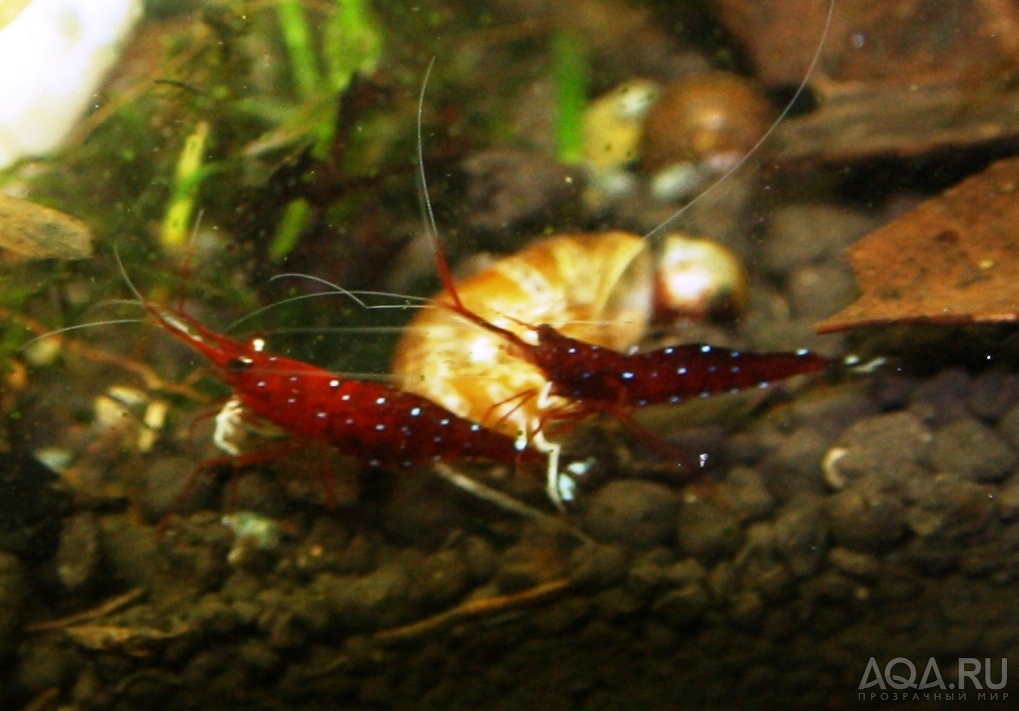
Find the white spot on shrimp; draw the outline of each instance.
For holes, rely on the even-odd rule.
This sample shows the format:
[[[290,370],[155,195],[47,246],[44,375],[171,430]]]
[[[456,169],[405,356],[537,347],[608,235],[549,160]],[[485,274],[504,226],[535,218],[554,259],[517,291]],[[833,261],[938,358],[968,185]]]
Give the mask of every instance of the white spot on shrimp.
[[[345,394],[341,396],[341,400],[347,402],[345,401],[350,401],[351,397],[350,394]]]
[[[678,375],[686,375],[688,371],[689,370],[685,367],[680,366],[676,371]]]
[[[295,375],[291,375],[290,377],[289,375],[288,381],[291,383],[297,383],[299,380],[299,376]]]
[[[662,350],[665,355],[672,355],[675,351],[676,350],[672,347],[668,347]]]
[[[450,419],[448,418],[442,418],[444,419],[440,420],[440,425],[444,426],[448,426],[450,423]]]
[[[316,413],[316,417],[319,419],[325,419],[328,417],[328,413],[324,411],[320,411]]]
[[[297,400],[296,398],[292,397],[291,397],[287,399],[287,404],[292,404],[290,405],[296,404]]]
[[[262,380],[256,383],[256,387],[261,388],[267,387],[266,386],[266,381]]]
[[[632,372],[626,371],[628,372],[623,372],[621,375],[622,379],[627,380],[632,380],[635,376],[636,375]]]
[[[481,430],[481,426],[479,424],[473,423],[470,428],[472,432],[476,432]]]
[[[806,356],[810,354],[809,350],[801,348],[795,351],[795,355],[800,356]]]
[[[329,384],[331,388],[335,388],[339,387],[340,383],[341,382],[337,379],[332,379]]]
[[[735,365],[730,367],[730,372],[734,374],[739,373],[741,369],[740,366],[735,366]]]
[[[702,345],[700,349],[701,353],[705,353],[705,354],[709,353],[713,350],[711,345]]]
[[[413,407],[410,411],[410,415],[413,417],[417,417],[421,415],[422,411],[423,410],[419,407]]]
[[[254,338],[251,342],[251,346],[255,352],[260,352],[264,351],[266,344],[265,339],[261,338]]]
[[[353,418],[347,418],[344,423],[348,426],[353,426],[354,422]]]
[[[386,398],[384,397],[380,397],[376,399],[376,404],[381,405],[385,404],[386,402]]]
[[[386,430],[386,426],[383,424],[377,424],[375,427],[376,431],[382,432]]]

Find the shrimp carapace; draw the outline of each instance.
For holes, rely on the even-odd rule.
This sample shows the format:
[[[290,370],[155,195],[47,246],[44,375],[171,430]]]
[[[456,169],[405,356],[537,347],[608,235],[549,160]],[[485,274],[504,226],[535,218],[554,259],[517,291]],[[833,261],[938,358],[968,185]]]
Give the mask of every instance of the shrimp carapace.
[[[266,352],[264,339],[256,338],[244,343],[215,332],[188,315],[169,308],[146,303],[146,308],[163,328],[207,357],[215,367],[219,376],[235,390],[234,413],[238,404],[245,410],[294,436],[323,441],[370,465],[382,467],[406,467],[438,460],[473,460],[530,464],[544,462],[542,454],[519,445],[515,440],[455,414],[428,399],[382,382],[350,380],[308,363]],[[217,417],[216,444],[231,454],[237,453],[231,445],[229,428],[238,420],[236,414]]]

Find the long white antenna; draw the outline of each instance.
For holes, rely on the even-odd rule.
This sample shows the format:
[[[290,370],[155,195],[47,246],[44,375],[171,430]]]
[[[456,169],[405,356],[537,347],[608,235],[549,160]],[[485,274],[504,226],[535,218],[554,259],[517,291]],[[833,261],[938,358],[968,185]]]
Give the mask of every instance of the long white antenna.
[[[438,232],[433,210],[428,191],[426,175],[424,167],[423,144],[423,114],[426,91],[429,78],[435,63],[435,57],[432,57],[426,69],[420,90],[417,111],[417,152],[418,164],[417,177],[419,202],[423,220],[428,235],[431,239],[433,252],[438,252]]]
[[[694,198],[645,235],[644,239],[654,239],[683,214],[714,190],[747,162],[770,137],[790,112],[806,88],[809,80],[819,63],[824,45],[832,22],[836,0],[830,0],[828,12],[820,40],[803,79],[790,100],[778,117],[768,129],[748,151],[713,183]]]

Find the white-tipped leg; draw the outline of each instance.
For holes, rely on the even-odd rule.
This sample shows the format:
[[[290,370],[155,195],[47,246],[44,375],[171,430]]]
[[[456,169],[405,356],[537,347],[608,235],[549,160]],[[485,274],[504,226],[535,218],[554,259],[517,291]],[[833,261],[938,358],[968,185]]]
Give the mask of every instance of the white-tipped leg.
[[[215,416],[215,429],[213,435],[213,442],[222,451],[233,457],[241,456],[247,447],[248,440],[255,436],[270,439],[278,439],[288,437],[287,432],[270,422],[259,418],[246,408],[237,396],[230,398]]]
[[[244,421],[244,406],[238,398],[232,396],[223,406],[215,417],[215,428],[213,436],[214,444],[221,450],[231,456],[240,456],[241,448],[239,444],[245,438]]]
[[[572,501],[574,492],[574,481],[569,477],[561,477],[559,471],[559,462],[561,450],[561,445],[546,439],[540,430],[532,437],[531,444],[539,451],[546,454],[548,463],[546,485],[546,492],[550,499],[559,511],[565,511],[564,501]]]

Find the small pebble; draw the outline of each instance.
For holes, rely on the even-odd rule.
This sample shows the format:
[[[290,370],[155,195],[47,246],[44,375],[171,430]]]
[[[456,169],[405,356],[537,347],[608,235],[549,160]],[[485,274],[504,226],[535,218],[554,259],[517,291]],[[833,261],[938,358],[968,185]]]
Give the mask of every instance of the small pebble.
[[[779,208],[773,214],[764,252],[764,267],[773,275],[782,276],[801,266],[826,260],[832,257],[840,257],[846,247],[875,226],[873,217],[861,213],[855,213],[843,208],[824,205],[802,204]]]
[[[818,569],[826,553],[828,532],[821,498],[813,495],[804,495],[791,501],[781,510],[774,524],[775,545],[788,562],[791,571],[797,577],[804,577],[813,573]]]
[[[872,555],[840,546],[836,546],[829,551],[828,559],[832,566],[845,573],[867,580],[871,580],[877,577],[881,571],[881,564],[880,559]]]
[[[806,596],[839,602],[846,602],[856,597],[859,584],[852,579],[836,571],[827,571],[806,582],[803,588],[803,592]]]
[[[469,536],[461,544],[463,558],[474,581],[480,583],[488,581],[494,574],[498,565],[498,555],[490,542],[478,536]]]
[[[670,554],[666,559],[657,548],[634,561],[628,573],[626,584],[626,589],[638,597],[645,598],[669,585],[669,569],[674,564]]]
[[[35,696],[49,689],[66,688],[76,676],[83,662],[78,650],[68,645],[56,645],[44,641],[39,637],[30,638],[18,649],[17,683],[21,690]]]
[[[573,551],[569,560],[569,574],[574,583],[598,588],[607,587],[620,581],[627,573],[627,559],[626,550],[620,545],[603,545],[592,543],[580,546]]]
[[[916,503],[907,510],[906,521],[910,529],[922,538],[937,538],[948,541],[958,541],[982,532],[998,517],[998,506],[989,487],[976,484],[955,474],[939,474],[927,482],[916,494]]]
[[[966,373],[958,368],[941,372],[932,379],[920,382],[912,392],[908,408],[922,421],[934,427],[939,427],[970,415],[966,404],[969,397],[972,378]]]
[[[459,551],[446,549],[429,555],[418,565],[413,568],[414,595],[420,597],[428,607],[439,607],[450,604],[465,593],[471,582],[470,569]]]
[[[708,572],[706,568],[700,562],[693,558],[689,558],[678,562],[667,569],[666,576],[670,583],[678,587],[694,582],[703,582],[707,576]]]
[[[55,559],[59,579],[68,592],[80,591],[94,579],[100,562],[100,531],[95,514],[88,512],[79,512],[65,519]]]
[[[930,540],[920,538],[908,541],[902,550],[902,560],[907,563],[916,574],[924,576],[942,576],[954,571],[957,565],[961,549],[951,541],[938,539]]]
[[[652,606],[652,611],[670,625],[681,628],[689,626],[700,620],[711,604],[710,597],[701,584],[697,583],[688,583],[680,587],[669,590],[657,599]]]
[[[758,519],[766,516],[774,510],[775,502],[774,498],[768,490],[759,474],[753,469],[747,467],[737,466],[732,468],[727,476],[723,485],[723,494],[732,512],[742,521],[748,521]]]
[[[737,571],[734,565],[731,561],[723,561],[710,570],[707,580],[707,588],[710,592],[713,598],[720,600],[725,600],[731,597],[738,589]]]
[[[998,502],[1001,518],[1006,521],[1013,521],[1019,518],[1019,477],[1013,477],[996,496]]]
[[[837,387],[830,390],[826,389],[816,393],[812,392],[806,396],[798,398],[789,405],[798,426],[816,429],[826,436],[834,438],[840,436],[848,427],[861,420],[878,415],[881,409],[876,401],[857,389],[853,387]]]
[[[451,495],[450,486],[436,477],[412,476],[401,476],[393,478],[393,488],[385,504],[380,520],[389,534],[398,540],[421,546],[437,547],[455,530],[462,514],[458,498]]]
[[[187,625],[197,634],[213,636],[223,636],[233,633],[238,627],[240,623],[240,617],[233,607],[225,602],[218,593],[202,595],[188,611]],[[259,599],[259,610],[264,613],[263,601]]]
[[[934,435],[933,444],[928,456],[931,464],[936,471],[957,473],[966,478],[980,483],[998,481],[1014,471],[1019,462],[1019,454],[990,428],[976,420],[969,418],[956,421],[938,430]]]
[[[660,484],[637,480],[614,480],[591,495],[584,517],[584,527],[595,539],[621,544],[638,549],[647,549],[667,542],[675,529],[676,515],[679,508],[679,497],[670,489]]]
[[[495,575],[495,583],[501,592],[509,593],[527,589],[564,577],[567,569],[563,554],[558,548],[543,542],[525,540],[508,548],[503,552],[498,569]]]
[[[996,428],[997,433],[1007,442],[1019,450],[1019,404],[1009,410],[999,421]]]
[[[745,590],[737,593],[730,601],[729,617],[738,628],[752,630],[757,629],[763,621],[767,612],[767,607],[760,594],[752,590]]]
[[[809,427],[804,427],[796,430],[784,440],[778,449],[768,456],[762,466],[767,473],[768,488],[781,500],[787,500],[798,494],[806,492],[823,493],[826,489],[821,463],[825,454],[831,446],[833,440],[817,430]]]
[[[680,511],[676,533],[679,549],[682,555],[691,556],[709,564],[725,558],[730,558],[736,554],[742,544],[743,532],[739,521],[733,513],[701,500],[684,503]]]
[[[994,371],[987,371],[974,378],[967,403],[970,411],[977,417],[987,421],[996,421],[1002,417],[1019,402],[1019,375]]]
[[[792,314],[798,318],[820,319],[832,315],[853,301],[857,291],[856,282],[848,267],[839,262],[826,262],[819,264],[804,265],[794,270],[787,279],[787,286]]]
[[[749,561],[743,572],[743,581],[745,586],[755,591],[767,602],[775,604],[787,601],[792,590],[792,576],[788,569],[777,561],[765,559],[754,559]]]
[[[833,536],[839,544],[854,550],[868,552],[881,552],[899,540],[905,529],[905,509],[898,499],[888,494],[858,485],[834,495],[826,502]]]
[[[316,591],[323,597],[333,616],[345,629],[363,631],[391,627],[408,621],[414,617],[414,611],[408,607],[411,581],[403,565],[391,563],[364,577],[338,576],[327,573],[318,576],[314,585]]]
[[[933,440],[933,433],[912,412],[899,412],[866,418],[849,427],[831,451],[825,457],[825,479],[833,488],[840,489],[851,482],[866,476],[877,475],[888,483],[898,483],[911,477],[919,460],[930,447]]]
[[[970,577],[984,577],[989,575],[1006,564],[1005,562],[1009,555],[997,541],[989,543],[964,548],[960,553],[958,560],[959,571]]]

